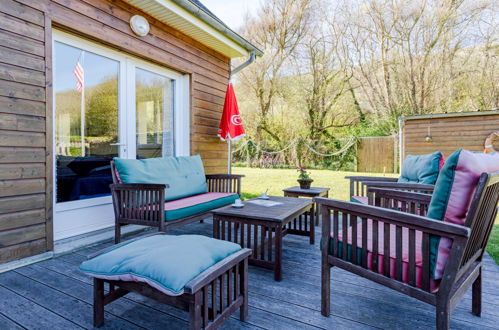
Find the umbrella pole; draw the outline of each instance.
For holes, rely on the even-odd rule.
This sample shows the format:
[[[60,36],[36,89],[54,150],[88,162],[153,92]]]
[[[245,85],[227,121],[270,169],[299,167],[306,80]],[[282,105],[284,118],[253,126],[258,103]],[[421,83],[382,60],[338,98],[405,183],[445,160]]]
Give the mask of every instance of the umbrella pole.
[[[228,147],[228,165],[227,163],[228,173],[230,176],[231,172],[231,142],[230,138],[227,139]]]

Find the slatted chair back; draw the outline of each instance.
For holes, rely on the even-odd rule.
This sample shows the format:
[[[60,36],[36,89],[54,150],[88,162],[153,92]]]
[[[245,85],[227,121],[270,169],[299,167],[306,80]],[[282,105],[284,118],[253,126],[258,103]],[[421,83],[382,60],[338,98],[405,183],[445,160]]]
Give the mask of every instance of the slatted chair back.
[[[427,215],[432,196],[431,194],[396,190],[382,188],[370,187],[367,193],[368,195],[369,205],[387,208],[418,215],[425,216]]]

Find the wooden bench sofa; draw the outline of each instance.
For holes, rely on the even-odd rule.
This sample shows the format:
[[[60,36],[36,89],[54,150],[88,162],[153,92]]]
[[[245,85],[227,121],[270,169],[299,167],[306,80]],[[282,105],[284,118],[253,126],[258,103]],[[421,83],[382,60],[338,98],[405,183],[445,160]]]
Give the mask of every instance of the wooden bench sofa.
[[[115,218],[115,243],[119,243],[121,235],[121,225],[128,224],[134,224],[155,227],[164,232],[173,228],[197,221],[201,221],[210,215],[213,209],[234,203],[235,199],[239,198],[241,191],[241,179],[244,175],[212,174],[205,175],[200,155],[193,156],[157,158],[137,160],[115,158],[111,163],[113,182],[111,188]]]

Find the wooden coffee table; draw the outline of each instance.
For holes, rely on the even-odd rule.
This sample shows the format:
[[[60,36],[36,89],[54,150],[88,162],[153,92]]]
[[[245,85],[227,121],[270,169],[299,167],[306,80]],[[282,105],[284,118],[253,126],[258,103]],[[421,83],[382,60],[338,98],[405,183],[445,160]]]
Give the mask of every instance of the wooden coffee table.
[[[249,259],[250,264],[261,267],[274,270],[274,278],[277,282],[282,280],[282,238],[287,234],[292,234],[310,237],[310,244],[314,244],[315,235],[314,216],[314,202],[310,199],[303,199],[288,197],[276,197],[272,196],[266,201],[255,199],[244,201],[244,208],[234,208],[229,206],[213,210],[213,234],[214,238],[231,241],[239,244],[244,248],[250,248],[253,252]],[[271,206],[259,205],[263,202],[277,204]],[[309,214],[308,218],[305,213]]]
[[[284,197],[306,197],[310,198],[319,197],[329,197],[329,192],[330,188],[324,187],[312,187],[308,189],[303,189],[298,186],[293,186],[283,189]],[[320,213],[317,207],[315,207],[315,224],[319,226],[319,217]]]

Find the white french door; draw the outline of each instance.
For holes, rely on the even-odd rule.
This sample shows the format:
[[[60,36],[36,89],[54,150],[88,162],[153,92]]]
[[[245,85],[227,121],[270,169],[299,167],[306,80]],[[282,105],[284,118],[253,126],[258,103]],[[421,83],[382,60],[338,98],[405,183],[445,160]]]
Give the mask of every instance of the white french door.
[[[109,163],[113,157],[137,159],[178,155],[189,155],[189,81],[187,76],[63,32],[54,31],[53,57],[54,69],[54,177],[54,239],[58,240],[113,226],[114,222],[109,186],[112,180]]]

